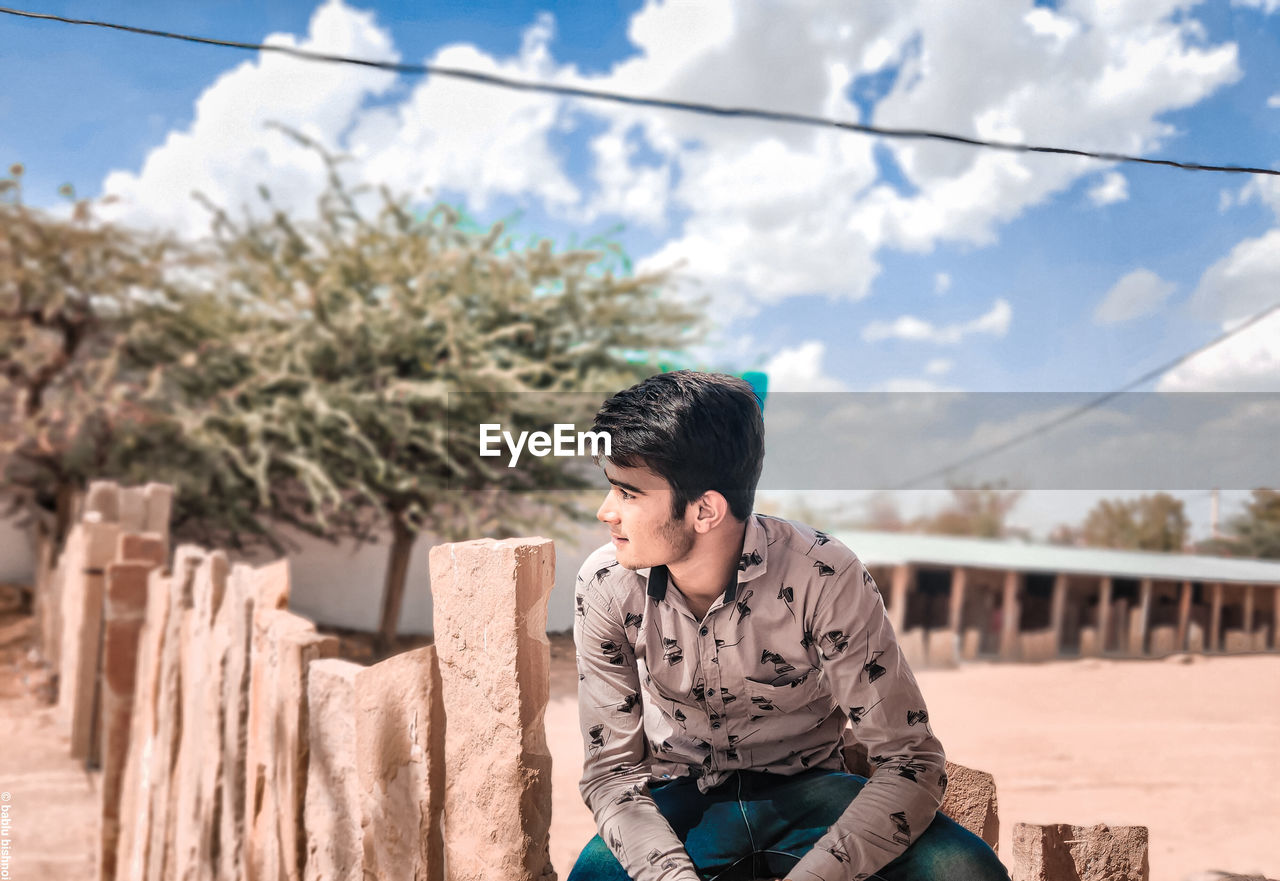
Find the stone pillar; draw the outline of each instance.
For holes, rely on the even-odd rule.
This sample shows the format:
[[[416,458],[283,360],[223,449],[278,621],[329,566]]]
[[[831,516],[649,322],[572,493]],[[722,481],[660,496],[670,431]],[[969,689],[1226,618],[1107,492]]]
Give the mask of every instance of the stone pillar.
[[[100,788],[101,820],[98,859],[98,881],[111,881],[115,878],[119,833],[121,788],[129,748],[141,633],[145,619],[151,573],[163,564],[163,547],[158,536],[121,535],[118,557],[121,561],[109,564],[106,569],[102,647],[102,684],[98,717],[100,729],[102,776]]]
[[[114,560],[120,531],[117,523],[98,520],[100,513],[90,509],[76,529],[79,533],[78,541],[73,545],[63,567],[61,660],[59,665],[58,714],[70,732],[71,757],[92,765],[97,759],[94,747],[94,714],[98,685],[103,603],[103,584],[106,566]]]
[[[912,572],[909,564],[898,564],[893,571],[891,585],[890,603],[888,613],[891,625],[896,635],[902,635],[904,630],[906,609],[908,600],[908,593]]]
[[[1105,654],[1109,649],[1109,640],[1111,623],[1112,589],[1112,578],[1108,576],[1103,576],[1100,581],[1097,611],[1098,618],[1097,622],[1099,654]]]
[[[550,540],[539,538],[440,544],[429,551],[434,620],[445,707],[450,708],[445,736],[447,765],[445,843],[449,881],[478,881],[496,878],[524,881],[555,878],[548,850],[551,796],[551,759],[542,723],[549,690],[549,644],[546,637],[546,608],[554,580],[554,546]]]
[[[1150,611],[1152,603],[1153,585],[1152,579],[1145,578],[1140,581],[1140,596],[1138,608],[1133,611],[1130,617],[1129,642],[1129,653],[1141,656],[1146,654],[1147,646],[1147,634],[1150,618]]]
[[[175,800],[173,877],[190,881],[213,881],[216,839],[215,801],[223,756],[221,714],[222,680],[227,651],[227,634],[215,626],[226,596],[229,566],[225,553],[216,550],[204,558],[196,573],[192,588],[192,612],[184,619],[180,655],[182,725],[174,771]]]
[[[260,723],[257,729],[248,731],[246,781],[250,796],[246,804],[249,831],[246,842],[247,881],[300,881],[306,843],[300,840],[308,766],[307,734],[309,727],[307,700],[307,675],[310,662],[337,654],[337,638],[317,634],[313,622],[283,610],[267,610],[255,624],[250,702],[250,715]]]
[[[1193,589],[1192,581],[1184,581],[1181,586],[1176,637],[1176,651],[1182,651],[1186,649],[1187,645]]]
[[[967,570],[962,567],[958,567],[953,570],[951,583],[948,624],[948,629],[954,637],[958,637],[963,628],[963,614],[967,584]]]
[[[1113,827],[1098,825],[1090,827],[1066,825],[1037,825],[1018,823],[1014,825],[1012,881],[1149,881],[1148,830],[1143,826]]]
[[[1273,624],[1272,641],[1271,648],[1274,650],[1280,650],[1280,586],[1272,586]]]
[[[1254,585],[1248,584],[1243,586],[1243,624],[1242,628],[1246,635],[1251,638],[1254,630],[1254,618],[1255,604]]]
[[[310,754],[305,807],[307,854],[304,877],[310,881],[364,881],[367,877],[395,881],[440,881],[445,877],[442,821],[445,793],[445,717],[435,646],[429,646],[392,657],[369,668],[336,659],[314,661],[308,675],[309,741]]]
[[[1219,583],[1214,583],[1212,590],[1210,624],[1207,640],[1207,651],[1215,652],[1221,649],[1221,616],[1223,600],[1223,585]]]
[[[1068,578],[1065,573],[1058,573],[1055,579],[1051,602],[1051,611],[1050,628],[1052,636],[1051,649],[1050,653],[1053,658],[1061,655],[1064,616],[1067,594]]]
[[[1121,598],[1114,601],[1112,617],[1114,622],[1116,649],[1121,654],[1131,654],[1130,638],[1129,638],[1131,619],[1128,599]]]
[[[1000,645],[1000,656],[1002,660],[1017,660],[1019,646],[1020,614],[1020,604],[1019,597],[1021,585],[1021,574],[1015,571],[1007,571],[1004,578],[1002,612],[1001,616],[1002,626]]]
[[[945,765],[947,784],[939,810],[965,828],[979,837],[998,853],[999,835],[998,801],[994,777],[989,773],[972,769],[947,761]]]

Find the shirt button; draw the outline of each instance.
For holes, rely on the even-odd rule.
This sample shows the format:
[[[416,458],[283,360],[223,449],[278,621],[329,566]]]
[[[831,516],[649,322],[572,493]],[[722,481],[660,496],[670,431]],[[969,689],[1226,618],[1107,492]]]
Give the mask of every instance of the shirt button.
[[[700,635],[704,636],[708,635],[709,631],[707,627],[703,626],[700,630]]]

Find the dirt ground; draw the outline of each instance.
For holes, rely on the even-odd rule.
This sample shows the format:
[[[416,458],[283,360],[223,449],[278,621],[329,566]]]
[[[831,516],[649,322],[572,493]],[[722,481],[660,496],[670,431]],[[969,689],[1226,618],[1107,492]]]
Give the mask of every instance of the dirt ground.
[[[1152,881],[1189,881],[1212,869],[1280,878],[1280,674],[1280,655],[1205,658],[1181,656],[1161,661],[1084,660],[1033,665],[974,664],[954,671],[923,671],[918,674],[934,728],[952,760],[995,774],[999,794],[1002,855],[1008,860],[1013,822],[1138,824],[1150,827]],[[29,655],[30,618],[0,617],[0,790],[10,793],[12,876],[17,881],[77,881],[93,877],[98,796],[95,777],[68,758],[68,741],[53,720],[53,710],[36,696],[42,680]],[[567,636],[552,636],[552,698],[545,721],[554,759],[551,858],[563,879],[595,827],[576,790],[583,746],[577,725],[573,647]]]

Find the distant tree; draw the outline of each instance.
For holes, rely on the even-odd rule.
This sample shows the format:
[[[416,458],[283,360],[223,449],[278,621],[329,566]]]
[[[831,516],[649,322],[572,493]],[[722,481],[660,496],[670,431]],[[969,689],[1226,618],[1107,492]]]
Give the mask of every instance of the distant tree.
[[[882,531],[902,531],[908,527],[907,522],[903,519],[895,497],[891,493],[882,491],[873,494],[866,503],[864,516],[861,523],[864,528]]]
[[[271,319],[251,341],[253,369],[239,378],[232,391],[198,407],[179,407],[176,413],[189,440],[252,485],[265,508],[291,507],[326,536],[370,540],[379,529],[392,537],[382,593],[379,635],[384,649],[394,641],[413,546],[422,531],[451,540],[550,528],[578,509],[569,488],[584,486],[583,474],[564,469],[559,460],[527,457],[518,471],[479,455],[479,423],[549,430],[551,421],[586,423],[605,395],[652,372],[661,355],[697,341],[695,314],[662,296],[660,275],[631,276],[609,249],[556,251],[546,240],[520,248],[500,225],[478,230],[447,205],[420,211],[407,196],[350,187],[340,172],[340,160],[323,154],[330,175],[313,220],[299,220],[276,208],[263,190],[268,218],[239,220],[215,211],[218,283],[229,297],[246,298]],[[281,500],[282,487],[297,497]]]
[[[934,514],[919,518],[912,522],[912,529],[921,532],[946,535],[1003,538],[1015,533],[1007,524],[1008,515],[1021,499],[1022,491],[1009,489],[999,483],[984,483],[974,487],[956,486],[951,487],[952,498],[949,503]]]
[[[91,201],[77,198],[68,186],[61,193],[70,200],[66,214],[37,210],[23,202],[23,166],[14,165],[0,182],[0,473],[0,495],[6,517],[16,515],[32,525],[40,554],[56,553],[69,529],[78,495],[90,479],[181,480],[191,489],[176,498],[175,535],[192,524],[192,501],[207,522],[218,520],[220,503],[232,506],[232,522],[253,521],[243,508],[244,486],[229,486],[186,449],[176,427],[143,401],[159,370],[190,358],[203,342],[226,335],[239,320],[233,311],[175,281],[197,270],[199,255],[171,239],[98,221]],[[219,365],[202,363],[200,370],[205,377],[218,376]]]
[[[1196,549],[1203,552],[1234,556],[1280,559],[1280,491],[1272,489],[1255,489],[1243,512],[1231,518],[1226,524],[1221,537],[1201,543]]]
[[[1079,531],[1082,542],[1088,546],[1159,551],[1181,551],[1187,543],[1189,523],[1184,512],[1182,501],[1166,493],[1157,493],[1134,499],[1101,500],[1089,512]]]

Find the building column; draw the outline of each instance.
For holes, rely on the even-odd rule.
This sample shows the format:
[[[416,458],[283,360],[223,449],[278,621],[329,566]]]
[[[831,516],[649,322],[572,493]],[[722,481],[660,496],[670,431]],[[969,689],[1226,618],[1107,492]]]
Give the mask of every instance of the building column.
[[[1192,582],[1184,581],[1181,586],[1176,641],[1176,651],[1186,651],[1193,589]]]
[[[1220,633],[1221,629],[1221,616],[1223,600],[1223,585],[1219,583],[1214,583],[1212,592],[1210,624],[1210,630],[1206,644],[1208,651],[1219,651],[1221,647]]]
[[[1273,627],[1271,648],[1274,650],[1280,650],[1280,586],[1272,585],[1273,599]]]
[[[1098,649],[1100,655],[1105,655],[1108,650],[1108,641],[1111,618],[1112,592],[1112,576],[1103,576],[1100,580],[1100,585],[1098,603],[1098,612],[1096,625],[1098,632]]]
[[[1153,581],[1149,578],[1143,578],[1140,584],[1140,598],[1136,618],[1131,614],[1129,637],[1129,654],[1143,656],[1147,655],[1147,633],[1149,624],[1153,590]]]
[[[1254,629],[1254,614],[1255,608],[1254,585],[1244,585],[1243,616],[1243,629],[1249,642],[1249,646],[1252,647],[1252,637]]]
[[[1064,621],[1068,579],[1066,573],[1058,573],[1055,579],[1051,602],[1051,611],[1050,626],[1052,633],[1052,653],[1055,658],[1061,654],[1062,636]]]
[[[1019,654],[1020,610],[1019,593],[1022,579],[1020,573],[1015,571],[1008,571],[1005,575],[1001,618],[1002,622],[1002,629],[1000,643],[1000,657],[1004,660],[1016,660]]]
[[[911,565],[903,563],[896,566],[893,571],[891,585],[890,605],[888,611],[891,624],[895,634],[901,636],[904,627],[908,588],[911,576]]]
[[[949,631],[954,635],[960,635],[963,627],[963,613],[967,581],[967,570],[961,566],[952,570],[948,626]]]

